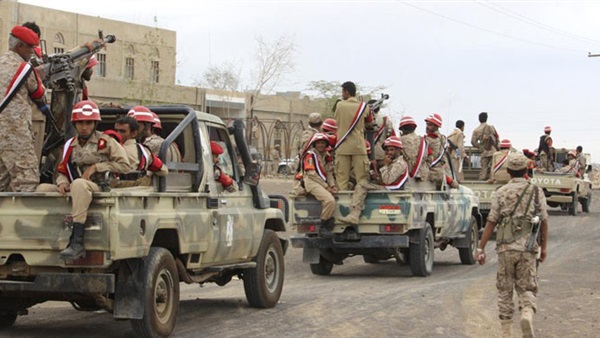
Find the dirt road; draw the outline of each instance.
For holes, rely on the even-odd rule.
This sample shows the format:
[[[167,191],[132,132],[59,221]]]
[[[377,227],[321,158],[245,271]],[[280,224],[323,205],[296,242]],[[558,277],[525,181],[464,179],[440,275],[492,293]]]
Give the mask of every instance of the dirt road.
[[[286,274],[283,294],[280,303],[273,309],[259,310],[248,307],[244,294],[242,281],[235,280],[224,287],[215,286],[182,285],[180,313],[174,337],[443,337],[498,337],[495,277],[497,260],[491,242],[487,249],[490,262],[483,266],[461,266],[457,249],[449,247],[443,252],[436,250],[433,274],[426,278],[412,277],[408,266],[398,264],[392,260],[378,264],[365,264],[360,256],[345,261],[343,266],[335,266],[331,276],[313,276],[308,266],[302,263],[301,250],[290,248],[286,256]],[[600,247],[600,204],[593,202],[591,214],[579,214],[575,217],[551,209],[548,261],[540,266],[539,312],[535,317],[536,334],[540,337],[598,337],[597,313],[600,307]],[[28,316],[19,317],[14,327],[0,333],[1,337],[133,337],[129,322],[113,320],[110,314],[77,312],[69,304],[51,302],[32,307]],[[289,182],[281,180],[264,181],[266,190],[282,193],[289,189]],[[520,332],[516,321],[515,332]]]

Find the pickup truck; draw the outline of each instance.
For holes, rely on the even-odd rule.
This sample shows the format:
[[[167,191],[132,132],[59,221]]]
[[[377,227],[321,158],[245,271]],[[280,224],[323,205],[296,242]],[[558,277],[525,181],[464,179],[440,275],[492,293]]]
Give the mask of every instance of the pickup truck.
[[[592,191],[591,187],[592,183],[585,174],[583,179],[575,176],[575,174],[569,173],[544,172],[535,169],[533,177],[529,180],[543,189],[548,206],[553,207],[560,207],[562,211],[567,211],[569,215],[577,216],[578,204],[581,204],[583,212],[589,213],[592,196]]]
[[[293,225],[298,233],[290,237],[292,246],[303,249],[303,261],[310,264],[310,268],[313,274],[322,275],[330,274],[334,264],[341,265],[345,258],[356,255],[362,255],[366,263],[375,263],[395,257],[398,263],[408,263],[413,275],[426,277],[432,273],[435,248],[446,249],[449,244],[458,248],[460,260],[464,264],[474,264],[473,254],[478,245],[479,238],[478,233],[483,224],[477,198],[469,188],[463,186],[453,189],[444,184],[439,191],[431,184],[408,182],[405,190],[391,191],[370,191],[365,201],[365,207],[358,225],[349,225],[337,221],[333,233],[333,238],[324,238],[317,236],[320,220],[321,204],[311,196],[301,196],[292,198],[290,204]],[[353,191],[343,191],[335,194],[337,205],[334,215],[336,219],[349,214]],[[447,174],[453,176],[452,168],[449,164]]]
[[[233,127],[227,128],[219,118],[184,106],[148,107],[161,117],[164,132],[169,132],[158,156],[164,159],[170,143],[176,142],[183,155],[180,162],[168,162],[169,174],[164,177],[153,177],[153,187],[118,188],[94,194],[85,225],[86,257],[71,261],[59,260],[59,253],[69,242],[71,199],[56,193],[0,193],[0,328],[9,327],[33,305],[47,301],[67,301],[80,311],[107,310],[116,319],[130,319],[134,335],[148,337],[167,337],[173,332],[178,314],[180,282],[201,284],[211,282],[223,286],[236,277],[242,279],[247,300],[252,307],[268,308],[276,305],[282,292],[284,277],[284,256],[288,243],[276,234],[285,231],[287,217],[285,197],[267,196],[258,185],[260,169],[251,159],[244,137],[244,126],[241,120],[235,121]],[[219,142],[225,152],[221,157],[221,169],[235,179],[240,191],[226,193],[214,177],[209,141]],[[103,109],[99,130],[112,128],[117,117],[127,114],[127,109]],[[237,149],[247,172],[242,174],[236,155]]]

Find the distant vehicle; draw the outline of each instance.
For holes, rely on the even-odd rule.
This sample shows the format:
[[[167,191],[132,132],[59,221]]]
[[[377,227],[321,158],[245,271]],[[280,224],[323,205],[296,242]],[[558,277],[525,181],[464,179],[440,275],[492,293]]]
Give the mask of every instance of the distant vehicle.
[[[296,169],[298,162],[298,156],[295,157],[290,159],[283,159],[280,163],[279,161],[277,173],[279,174],[286,175],[292,174]]]

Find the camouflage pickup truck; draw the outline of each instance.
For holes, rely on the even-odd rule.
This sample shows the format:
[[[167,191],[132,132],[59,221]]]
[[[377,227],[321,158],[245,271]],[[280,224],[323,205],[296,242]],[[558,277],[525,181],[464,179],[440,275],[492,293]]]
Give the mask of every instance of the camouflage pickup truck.
[[[457,190],[445,185],[438,192],[434,187],[424,188],[416,187],[397,191],[370,191],[365,201],[365,208],[357,226],[336,222],[333,238],[323,238],[317,236],[320,220],[321,204],[311,196],[302,196],[291,199],[291,207],[292,221],[298,234],[290,237],[293,247],[303,248],[303,262],[309,263],[312,273],[319,275],[327,275],[331,273],[334,264],[342,264],[345,258],[356,255],[362,255],[366,263],[375,263],[395,257],[398,263],[409,263],[412,274],[418,276],[428,276],[432,272],[435,248],[445,249],[449,245],[458,248],[460,259],[463,264],[474,264],[473,254],[478,245],[478,232],[482,225],[482,220],[478,204],[478,199],[468,187],[460,186]],[[334,216],[338,219],[349,214],[353,191],[344,191],[336,194],[337,205]],[[447,175],[453,175],[450,166]]]
[[[275,306],[280,298],[284,279],[284,255],[288,243],[276,234],[284,231],[288,215],[283,211],[287,201],[284,197],[268,196],[262,192],[258,183],[259,168],[251,159],[244,137],[244,127],[242,121],[235,121],[233,127],[227,128],[219,118],[184,107],[149,107],[161,117],[163,130],[169,133],[158,155],[164,159],[169,145],[175,141],[183,154],[181,161],[166,163],[171,172],[165,177],[154,177],[154,187],[120,188],[94,194],[85,226],[86,257],[68,262],[59,259],[59,253],[69,242],[71,201],[57,193],[0,193],[0,327],[9,327],[33,305],[51,300],[70,302],[75,309],[83,311],[107,310],[116,319],[129,319],[135,336],[164,337],[172,334],[178,314],[180,282],[201,284],[211,282],[223,286],[236,277],[242,279],[249,306],[264,308]],[[219,142],[225,152],[221,157],[221,169],[237,181],[239,191],[228,193],[215,181],[209,141]],[[103,110],[100,130],[112,128],[117,117],[126,114],[127,110]],[[242,175],[235,151],[241,156],[247,174]]]
[[[551,207],[560,207],[562,211],[567,211],[569,215],[577,216],[578,204],[581,204],[583,212],[589,213],[592,196],[591,181],[586,177],[583,179],[577,177],[573,173],[542,172],[535,169],[533,177],[529,180],[533,183],[542,188],[546,197],[547,205]]]

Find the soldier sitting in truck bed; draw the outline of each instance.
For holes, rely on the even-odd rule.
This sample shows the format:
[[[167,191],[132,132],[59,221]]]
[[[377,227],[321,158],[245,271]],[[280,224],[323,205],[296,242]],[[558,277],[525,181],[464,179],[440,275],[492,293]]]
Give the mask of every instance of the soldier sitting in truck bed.
[[[338,219],[345,223],[354,224],[358,224],[360,216],[364,207],[364,203],[368,190],[401,190],[409,177],[408,166],[402,155],[403,146],[401,140],[395,136],[390,136],[384,142],[383,146],[386,152],[386,154],[383,160],[384,165],[381,169],[380,181],[376,183],[365,183],[358,182],[352,200],[351,211],[348,216]]]

